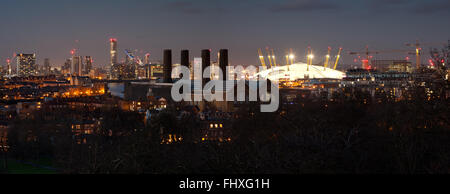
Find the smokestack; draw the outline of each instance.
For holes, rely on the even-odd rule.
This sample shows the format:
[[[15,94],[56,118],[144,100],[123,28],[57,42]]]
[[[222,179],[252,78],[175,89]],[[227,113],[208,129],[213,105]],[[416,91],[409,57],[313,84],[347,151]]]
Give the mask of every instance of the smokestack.
[[[189,68],[189,50],[181,50],[181,60],[180,62],[181,66],[185,66],[185,67]]]
[[[172,53],[170,49],[166,49],[165,51],[164,49],[164,56],[163,61],[164,65],[163,70],[163,82],[166,83],[171,83],[172,81],[171,77],[172,69]]]
[[[181,59],[180,63],[181,65],[189,68],[189,50],[181,50]]]
[[[221,49],[219,52],[219,66],[222,71],[223,75],[223,80],[226,80],[226,66],[230,65],[228,63],[228,49]]]
[[[203,73],[205,69],[210,66],[210,51],[209,49],[205,49],[201,51],[202,63],[202,71]],[[203,85],[210,81],[210,78],[203,78]]]

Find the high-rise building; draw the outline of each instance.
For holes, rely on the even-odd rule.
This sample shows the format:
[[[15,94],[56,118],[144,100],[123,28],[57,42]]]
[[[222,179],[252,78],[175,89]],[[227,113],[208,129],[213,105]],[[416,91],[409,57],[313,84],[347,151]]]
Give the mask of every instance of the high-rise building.
[[[71,66],[72,64],[71,59],[66,59],[66,60],[64,64],[61,69],[61,73],[65,75],[68,74],[72,73],[71,72]]]
[[[93,60],[91,56],[85,56],[85,62],[83,70],[83,75],[89,75],[91,71],[93,68],[92,66]]]
[[[118,63],[117,58],[118,60],[117,53],[117,39],[113,38],[111,38],[110,41],[110,66],[109,77],[112,79],[117,79],[117,67]]]
[[[71,73],[71,75],[76,76],[81,76],[82,74],[82,57],[80,56],[75,55],[73,56],[72,56]]]
[[[50,60],[49,58],[45,58],[44,61],[43,68],[43,72],[41,72],[45,75],[50,75],[51,73],[51,69]]]
[[[7,65],[6,63],[7,66],[6,69],[6,74],[9,78],[12,74],[11,61],[9,58],[6,60]]]
[[[114,65],[118,63],[117,60],[118,56],[117,58],[117,39],[113,38],[111,38],[110,41],[110,65]]]
[[[36,54],[24,54],[22,53],[17,55],[17,73],[19,77],[25,77],[29,76],[36,75]]]
[[[412,68],[412,63],[406,60],[372,60],[371,63],[371,68],[374,69],[375,69],[381,72],[395,71],[398,72],[409,72],[411,73],[413,69]]]
[[[145,53],[144,64],[150,64],[150,53],[147,53],[146,55]]]

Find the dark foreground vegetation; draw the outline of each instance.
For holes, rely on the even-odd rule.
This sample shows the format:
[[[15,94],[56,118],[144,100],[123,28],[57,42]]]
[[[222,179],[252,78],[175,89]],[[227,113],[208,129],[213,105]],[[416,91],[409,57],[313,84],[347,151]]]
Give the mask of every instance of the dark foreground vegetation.
[[[91,111],[87,108],[63,109],[56,111],[41,110],[26,118],[17,119],[8,134],[10,149],[7,156],[11,161],[38,161],[42,159],[49,160],[48,165],[60,173],[141,173],[164,174],[207,173],[284,173],[291,174],[310,173],[450,173],[450,141],[449,104],[448,100],[418,100],[394,102],[369,103],[358,100],[347,100],[343,102],[324,102],[301,100],[294,105],[286,106],[274,113],[261,113],[251,111],[254,107],[236,113],[236,119],[231,128],[231,142],[197,142],[199,122],[194,115],[177,118],[177,113],[169,109],[153,117],[151,122],[146,124],[143,115],[131,112],[124,112],[117,109]],[[88,135],[78,134],[73,130],[72,124],[74,120],[81,120],[85,118],[97,118],[98,125],[93,133]],[[184,140],[168,144],[161,144],[161,136],[165,133],[177,134]]]

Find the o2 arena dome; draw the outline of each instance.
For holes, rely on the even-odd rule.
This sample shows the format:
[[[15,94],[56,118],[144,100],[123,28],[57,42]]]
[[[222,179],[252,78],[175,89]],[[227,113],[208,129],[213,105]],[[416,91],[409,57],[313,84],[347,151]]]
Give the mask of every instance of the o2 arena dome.
[[[267,78],[271,80],[288,80],[293,81],[301,79],[341,79],[345,77],[345,73],[340,71],[328,68],[322,67],[324,66],[309,65],[309,70],[306,63],[295,63],[295,64],[283,66],[279,66],[268,69],[255,74],[257,76],[261,76]]]

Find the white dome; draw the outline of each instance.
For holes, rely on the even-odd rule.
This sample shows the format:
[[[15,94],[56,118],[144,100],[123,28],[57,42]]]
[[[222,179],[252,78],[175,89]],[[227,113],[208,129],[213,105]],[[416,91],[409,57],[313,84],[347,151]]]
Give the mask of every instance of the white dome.
[[[260,76],[273,80],[285,79],[293,81],[294,80],[309,78],[310,79],[321,79],[325,78],[332,79],[342,79],[346,74],[343,72],[321,66],[310,65],[307,71],[307,64],[303,63],[296,63],[291,65],[285,66],[280,66],[268,69],[260,72],[255,75]]]

